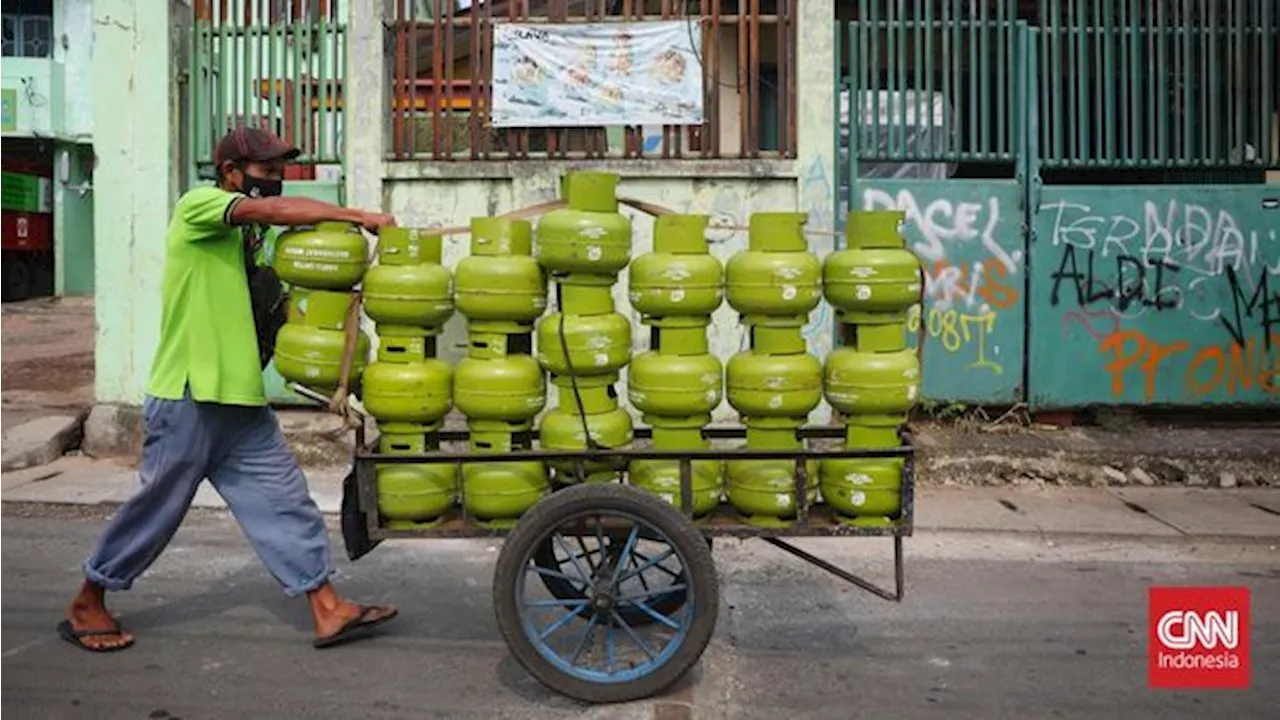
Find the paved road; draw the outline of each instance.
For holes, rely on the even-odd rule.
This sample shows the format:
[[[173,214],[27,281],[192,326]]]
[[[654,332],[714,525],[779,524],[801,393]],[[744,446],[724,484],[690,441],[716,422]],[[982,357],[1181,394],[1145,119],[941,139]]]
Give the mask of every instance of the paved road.
[[[1036,536],[930,535],[908,540],[909,598],[899,607],[862,594],[757,542],[716,547],[725,590],[717,637],[690,680],[665,698],[620,707],[586,708],[544,691],[509,658],[494,626],[488,592],[496,550],[492,544],[457,541],[388,544],[357,564],[340,564],[342,587],[366,600],[396,600],[404,611],[391,632],[374,640],[321,654],[309,647],[303,603],[281,597],[229,519],[213,512],[193,513],[167,553],[133,592],[118,596],[114,607],[141,638],[135,648],[117,655],[89,656],[56,639],[52,629],[78,578],[78,565],[102,521],[83,509],[19,511],[7,504],[3,527],[3,713],[6,720],[29,718],[182,718],[619,718],[905,718],[1263,718],[1280,700],[1280,551],[1264,544],[1194,545],[1185,541],[1047,542]],[[1149,691],[1145,684],[1145,591],[1150,583],[1248,584],[1253,590],[1253,691],[1209,693]],[[810,542],[810,548],[888,579],[887,543],[863,540]]]

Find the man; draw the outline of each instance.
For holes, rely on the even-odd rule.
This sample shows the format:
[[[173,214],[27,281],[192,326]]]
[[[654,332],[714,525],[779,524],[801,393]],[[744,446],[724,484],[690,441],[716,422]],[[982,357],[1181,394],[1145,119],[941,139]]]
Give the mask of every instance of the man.
[[[265,399],[261,362],[244,261],[246,233],[259,233],[263,226],[303,226],[330,220],[355,223],[372,232],[395,223],[392,216],[349,209],[309,199],[281,197],[284,166],[300,152],[266,130],[239,127],[223,138],[215,150],[218,184],[194,189],[178,199],[167,235],[161,334],[144,401],[145,440],[140,469],[141,490],[116,513],[84,567],[85,580],[58,633],[83,649],[100,652],[120,650],[133,645],[134,636],[122,629],[104,605],[105,590],[125,590],[154,562],[177,530],[202,480],[208,478],[232,511],[258,556],[290,596],[307,595],[314,618],[317,648],[351,640],[396,615],[394,607],[363,607],[340,597],[329,582],[332,567],[325,523],[308,491],[305,478]]]

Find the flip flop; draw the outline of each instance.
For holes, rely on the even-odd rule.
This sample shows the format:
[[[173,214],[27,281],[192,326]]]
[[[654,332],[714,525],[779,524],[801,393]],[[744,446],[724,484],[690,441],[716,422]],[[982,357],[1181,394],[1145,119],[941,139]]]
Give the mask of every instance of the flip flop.
[[[83,643],[83,638],[90,637],[117,636],[123,632],[121,628],[117,623],[112,629],[100,630],[75,630],[69,620],[62,620],[56,628],[61,637],[76,646],[89,652],[102,653],[114,652],[126,649],[134,644],[133,638],[120,646],[96,647]]]
[[[318,649],[322,649],[332,647],[366,637],[370,631],[392,619],[398,615],[398,610],[392,608],[389,614],[373,620],[366,619],[369,613],[380,608],[372,606],[359,606],[360,613],[348,621],[335,634],[322,638],[318,638],[313,642],[313,646]]]

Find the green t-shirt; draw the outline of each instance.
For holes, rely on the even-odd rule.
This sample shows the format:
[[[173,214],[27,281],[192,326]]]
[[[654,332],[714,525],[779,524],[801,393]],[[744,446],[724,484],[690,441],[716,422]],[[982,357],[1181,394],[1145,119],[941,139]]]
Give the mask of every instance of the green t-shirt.
[[[166,239],[166,255],[162,294],[162,329],[146,392],[160,399],[181,399],[187,386],[196,401],[246,406],[261,406],[266,404],[257,340],[244,264],[243,230],[230,224],[231,210],[245,196],[209,186],[194,189],[182,196],[176,205]]]

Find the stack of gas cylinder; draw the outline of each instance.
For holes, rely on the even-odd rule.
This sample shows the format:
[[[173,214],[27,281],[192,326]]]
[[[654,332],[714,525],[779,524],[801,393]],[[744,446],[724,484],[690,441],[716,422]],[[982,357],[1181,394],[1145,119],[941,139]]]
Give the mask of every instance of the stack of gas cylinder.
[[[727,386],[728,401],[742,417],[748,450],[794,450],[804,447],[797,433],[824,395],[846,423],[846,445],[854,449],[900,446],[900,430],[918,394],[920,361],[907,344],[906,311],[921,300],[921,267],[900,236],[901,212],[854,212],[847,222],[847,247],[821,262],[807,250],[804,213],[761,213],[750,216],[748,247],[723,265],[708,251],[706,215],[665,215],[655,219],[653,251],[631,260],[631,223],[618,209],[615,175],[580,171],[564,177],[560,191],[567,207],[547,213],[538,222],[480,217],[471,222],[471,254],[457,265],[456,286],[441,262],[442,236],[421,230],[386,229],[380,235],[378,264],[368,268],[366,240],[356,227],[333,222],[282,234],[274,265],[291,289],[289,320],[277,338],[276,367],[290,381],[331,392],[340,385],[343,354],[361,280],[364,311],[378,325],[377,361],[365,367],[370,339],[358,332],[349,381],[379,425],[381,454],[423,454],[439,448],[438,430],[454,403],[467,418],[471,450],[480,456],[522,450],[541,413],[538,434],[543,451],[626,448],[633,439],[632,419],[614,389],[630,362],[627,395],[652,430],[655,449],[697,451],[710,446],[703,433]],[[843,459],[806,463],[802,486],[792,460],[697,461],[691,464],[692,512],[703,516],[725,498],[750,524],[784,526],[796,517],[800,491],[813,503],[819,495],[845,523],[882,523],[900,513],[902,459]],[[462,472],[464,506],[472,518],[495,527],[507,527],[549,491],[548,467],[558,483],[615,481],[628,471],[632,482],[683,508],[679,461],[571,461],[466,463]],[[378,469],[380,510],[393,528],[435,522],[457,503],[459,479],[454,464],[381,464]],[[725,296],[746,327],[749,346],[723,366],[709,351],[707,328]],[[809,352],[802,330],[824,294],[837,313],[843,345],[828,356],[825,366]],[[436,357],[436,340],[455,303],[468,324],[468,351],[455,370]],[[631,360],[632,324],[614,308],[613,288],[628,263],[631,305],[650,328],[649,349]],[[546,315],[548,278],[555,284],[555,309]],[[558,402],[547,413],[547,372]]]
[[[748,251],[736,254],[727,264],[727,300],[741,315],[748,332],[749,348],[730,359],[727,369],[728,402],[741,414],[749,449],[790,450],[804,446],[796,433],[822,399],[822,365],[809,353],[801,330],[821,299],[821,262],[808,251],[803,229],[807,215],[799,213],[757,213],[749,219]],[[738,460],[727,463],[728,499],[753,524],[772,526],[784,524],[797,513],[796,464],[788,460]],[[810,501],[816,498],[818,464],[809,462],[806,489]]]
[[[631,356],[631,326],[628,318],[616,312],[612,293],[618,274],[629,264],[631,248],[631,223],[619,212],[616,196],[617,176],[604,173],[580,172],[567,175],[562,182],[561,194],[568,207],[547,213],[537,223],[535,256],[556,286],[556,309],[539,320],[536,333],[538,361],[551,374],[551,383],[556,387],[558,406],[544,415],[540,429],[541,447],[546,450],[612,449],[627,446],[634,437],[631,416],[619,406],[615,384]],[[551,462],[557,482],[602,482],[618,479],[627,463],[603,460],[589,463]]]
[[[457,366],[454,382],[454,396],[457,407],[468,419],[470,449],[477,454],[502,454],[527,447],[514,439],[532,429],[533,421],[545,406],[546,394],[543,369],[531,355],[533,323],[545,311],[547,290],[544,273],[532,256],[532,230],[528,221],[479,218],[471,221],[471,255],[457,264],[455,296],[458,309],[468,320],[468,354]],[[463,465],[463,496],[465,508],[478,522],[497,527],[508,526],[543,495],[548,488],[547,471],[540,462],[495,462]]]
[[[368,269],[363,282],[364,310],[375,323],[379,342],[376,361],[364,370],[362,399],[366,409],[379,422],[379,452],[390,455],[421,453],[439,448],[435,435],[452,406],[452,368],[436,356],[436,340],[454,311],[450,272],[442,266],[442,237],[427,231],[388,227],[379,234],[379,263]],[[378,468],[379,508],[392,527],[409,527],[435,521],[453,506],[457,491],[457,469],[450,464],[384,464]]]
[[[632,405],[643,413],[643,420],[653,428],[653,447],[660,450],[698,450],[710,447],[702,433],[722,399],[723,371],[720,361],[709,353],[707,330],[713,313],[723,301],[723,266],[709,251],[706,235],[708,217],[695,215],[669,215],[656,218],[654,233],[654,251],[635,258],[629,274],[631,305],[651,328],[650,350],[635,357],[629,369],[628,395]],[[679,462],[664,460],[632,461],[630,468],[630,481],[683,508]],[[719,505],[721,494],[721,463],[714,461],[699,461],[692,463],[692,507],[695,515],[703,515]]]
[[[368,244],[358,228],[344,223],[322,223],[314,227],[292,229],[281,234],[277,241],[273,267],[281,279],[290,286],[287,321],[277,336],[275,355],[276,368],[284,378],[319,390],[334,391],[341,382],[341,361],[346,339],[346,323],[359,296],[351,291],[364,277],[368,262]],[[358,383],[365,366],[370,345],[368,337],[360,332],[349,375],[349,385],[354,388]]]
[[[843,345],[828,356],[823,375],[826,398],[845,419],[848,448],[890,448],[900,446],[900,430],[917,398],[921,368],[916,352],[907,347],[906,321],[909,308],[920,301],[922,282],[920,262],[906,247],[899,230],[905,216],[899,211],[851,212],[846,227],[847,249],[828,256],[823,269],[823,283],[827,301],[836,309]],[[903,463],[901,458],[824,460],[821,464],[821,488],[824,501],[851,524],[880,524],[899,513]]]

